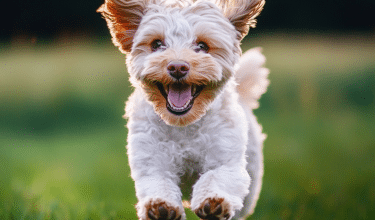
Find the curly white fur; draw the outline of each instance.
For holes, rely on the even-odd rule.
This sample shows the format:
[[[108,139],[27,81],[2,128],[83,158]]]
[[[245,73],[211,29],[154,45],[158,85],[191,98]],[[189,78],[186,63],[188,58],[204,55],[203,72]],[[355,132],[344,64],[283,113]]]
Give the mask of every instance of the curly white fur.
[[[135,182],[138,215],[140,219],[152,219],[151,207],[160,203],[173,208],[185,219],[180,186],[191,187],[180,180],[185,174],[190,178],[197,177],[193,182],[190,208],[197,212],[208,198],[221,198],[225,203],[225,208],[228,213],[219,218],[243,219],[252,213],[260,193],[263,170],[262,144],[265,138],[252,112],[258,106],[257,101],[266,90],[268,70],[263,67],[265,60],[259,48],[251,49],[241,57],[240,41],[247,33],[249,26],[255,26],[255,19],[264,5],[264,0],[220,1],[169,1],[147,0],[140,1],[128,0],[108,0],[99,10],[107,20],[114,42],[122,52],[127,53],[127,64],[132,85],[136,88],[126,104],[126,117],[128,121],[128,152],[131,175]],[[185,83],[189,85],[204,84],[204,88],[189,112],[184,115],[175,115],[166,109],[166,101],[154,83],[162,83],[166,89],[176,81],[167,74],[166,65],[174,60],[183,60],[190,65],[190,71]],[[200,41],[206,42],[210,49],[207,53],[196,51],[197,45]],[[150,48],[155,39],[162,40],[163,44],[159,50],[153,52]],[[129,16],[131,23],[122,17]],[[228,6],[235,7],[237,2],[237,11]]]

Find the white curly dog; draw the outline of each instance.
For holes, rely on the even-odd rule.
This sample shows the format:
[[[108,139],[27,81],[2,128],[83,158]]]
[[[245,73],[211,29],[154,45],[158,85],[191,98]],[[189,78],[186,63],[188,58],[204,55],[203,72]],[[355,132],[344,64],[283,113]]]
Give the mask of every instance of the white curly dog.
[[[240,42],[247,34],[250,27],[255,27],[256,18],[263,8],[264,0],[145,0],[106,0],[98,10],[106,20],[115,45],[125,54],[130,80],[135,89],[126,104],[126,113],[128,132],[128,153],[131,170],[131,175],[135,182],[136,195],[138,199],[137,212],[139,219],[164,220],[187,219],[183,208],[188,206],[202,219],[243,219],[252,214],[260,193],[263,173],[263,163],[262,146],[265,138],[251,110],[258,107],[257,101],[266,90],[268,83],[267,77],[269,70],[263,67],[265,59],[259,48],[252,49],[242,55]],[[181,188],[192,188],[190,203],[182,201]]]

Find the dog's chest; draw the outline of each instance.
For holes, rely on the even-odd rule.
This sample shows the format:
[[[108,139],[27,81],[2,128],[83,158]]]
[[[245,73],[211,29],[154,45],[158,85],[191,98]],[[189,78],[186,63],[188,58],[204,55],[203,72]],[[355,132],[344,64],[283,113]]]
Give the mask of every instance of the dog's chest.
[[[204,145],[200,140],[202,140],[202,136],[207,135],[207,131],[206,131],[201,127],[200,123],[196,123],[196,124],[185,127],[170,127],[168,128],[166,136],[168,141],[173,141],[177,146],[178,144],[178,149],[182,152],[179,152],[183,154],[187,157],[191,157],[189,155],[194,156],[192,157],[196,158],[196,155],[194,155],[194,152],[202,152]]]
[[[206,140],[208,135],[207,132],[202,125],[203,124],[199,122],[192,125],[185,127],[176,127],[168,126],[163,129],[163,134],[160,134],[162,138],[158,141],[163,141],[168,143],[168,146],[171,146],[170,151],[171,157],[175,158],[175,162],[181,167],[185,168],[184,172],[189,172],[193,170],[197,171],[201,169],[202,163],[206,154]]]

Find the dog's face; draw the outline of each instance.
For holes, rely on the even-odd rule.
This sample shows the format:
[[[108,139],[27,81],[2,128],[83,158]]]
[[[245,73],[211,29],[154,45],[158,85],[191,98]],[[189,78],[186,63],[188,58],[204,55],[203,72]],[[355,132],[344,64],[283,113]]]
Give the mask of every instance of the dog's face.
[[[169,125],[185,126],[198,120],[204,115],[212,102],[219,93],[227,81],[234,73],[234,65],[238,60],[241,53],[240,40],[246,35],[250,25],[255,23],[254,19],[263,7],[264,0],[230,1],[216,0],[216,4],[208,1],[200,1],[193,3],[187,0],[173,1],[144,0],[139,1],[131,0],[106,0],[106,2],[98,11],[102,13],[106,19],[115,43],[123,53],[127,53],[127,64],[133,86],[141,86],[148,99],[153,106],[156,113]],[[234,3],[239,4],[235,11],[232,7],[236,7]]]
[[[202,1],[202,3],[183,8],[154,6],[143,18],[135,35],[131,52],[127,62],[130,73],[142,86],[155,111],[167,124],[182,126],[192,123],[202,117],[224,84],[233,73],[233,67],[240,54],[239,41],[235,39],[236,35],[234,27],[224,17],[216,6]]]

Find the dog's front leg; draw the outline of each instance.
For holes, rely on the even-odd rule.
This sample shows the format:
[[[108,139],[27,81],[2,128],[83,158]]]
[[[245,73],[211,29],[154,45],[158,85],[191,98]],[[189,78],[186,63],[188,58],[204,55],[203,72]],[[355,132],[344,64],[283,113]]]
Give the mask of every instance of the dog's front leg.
[[[235,210],[242,208],[243,199],[248,193],[248,187],[250,183],[250,178],[248,173],[247,173],[243,162],[240,163],[226,164],[214,169],[210,170],[203,174],[193,188],[193,194],[191,202],[191,208],[201,219],[216,220],[231,219],[234,215]]]
[[[141,220],[176,220],[185,219],[183,208],[181,203],[176,201],[180,199],[179,190],[175,183],[169,179],[165,177],[157,176],[159,177],[150,176],[139,179],[135,182],[136,187],[137,195],[139,201],[137,205],[138,215]]]
[[[168,149],[167,144],[159,143],[157,139],[148,133],[137,133],[129,132],[128,144],[128,152],[132,178],[134,179],[135,183],[136,194],[138,199],[137,210],[138,217],[142,220],[174,220],[185,219],[184,211],[181,200],[181,192],[178,186],[179,178],[176,173],[173,159],[174,157]]]

